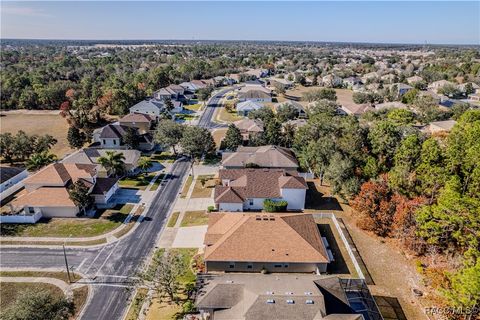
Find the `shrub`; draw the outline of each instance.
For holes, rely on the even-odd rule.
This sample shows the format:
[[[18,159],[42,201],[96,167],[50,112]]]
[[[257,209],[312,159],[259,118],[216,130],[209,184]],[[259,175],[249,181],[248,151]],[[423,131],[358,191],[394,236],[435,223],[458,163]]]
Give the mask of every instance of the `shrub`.
[[[209,213],[212,212],[216,211],[216,208],[213,206],[208,206],[207,210]]]
[[[279,201],[274,201],[270,199],[266,199],[263,204],[264,210],[267,212],[279,212],[286,211],[288,204],[288,202],[283,200]]]

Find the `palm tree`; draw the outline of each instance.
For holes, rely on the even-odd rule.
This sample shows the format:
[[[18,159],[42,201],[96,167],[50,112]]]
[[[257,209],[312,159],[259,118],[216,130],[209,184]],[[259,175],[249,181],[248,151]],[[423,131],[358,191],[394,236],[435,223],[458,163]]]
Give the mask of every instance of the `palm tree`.
[[[115,176],[119,176],[124,174],[126,170],[125,169],[125,158],[124,154],[119,152],[117,153],[113,151],[106,151],[106,155],[98,158],[98,163],[102,165],[107,171],[109,173]]]
[[[138,162],[137,165],[138,168],[145,174],[152,165],[152,160],[151,162],[150,158],[145,157],[141,157]]]
[[[46,152],[42,152],[40,153],[36,153],[31,156],[27,161],[27,169],[30,170],[36,170],[49,164],[57,160],[57,157],[53,154]]]

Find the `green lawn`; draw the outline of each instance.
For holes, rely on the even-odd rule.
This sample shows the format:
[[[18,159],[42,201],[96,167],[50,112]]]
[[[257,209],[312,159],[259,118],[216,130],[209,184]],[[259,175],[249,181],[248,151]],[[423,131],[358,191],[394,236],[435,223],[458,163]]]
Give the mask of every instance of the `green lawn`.
[[[199,226],[208,224],[208,216],[206,212],[207,211],[186,211],[184,217],[180,225],[180,227]]]
[[[185,109],[193,111],[197,111],[201,109],[202,105],[203,104],[197,103],[195,104],[185,105],[184,108]]]
[[[58,287],[52,284],[43,283],[5,282],[0,282],[0,309],[3,310],[8,307],[15,303],[22,294],[24,292],[37,290],[42,291],[47,291],[51,293],[55,296],[60,298],[64,295],[62,290]]]
[[[155,152],[155,153],[151,155],[151,160],[154,161],[165,162],[169,163],[173,163],[176,159],[176,155],[172,154],[174,153],[166,152]]]
[[[173,212],[168,222],[167,227],[174,227],[177,221],[180,214],[180,212]]]
[[[126,177],[122,179],[118,182],[120,187],[129,188],[133,188],[143,190],[145,190],[148,185],[151,181],[155,175],[155,174],[152,173],[147,175],[141,174],[131,177]]]
[[[104,210],[99,210],[94,218],[63,218],[41,219],[37,224],[0,224],[1,236],[41,237],[86,237],[90,237],[104,234],[120,226],[128,215],[133,206],[129,204],[124,205],[118,205],[112,209]]]
[[[160,185],[160,184],[163,179],[165,175],[164,174],[160,174],[156,181],[152,184],[152,186],[150,190],[153,191],[157,190]]]
[[[188,191],[193,180],[192,176],[190,175],[187,179],[181,193],[180,198],[186,198]]]

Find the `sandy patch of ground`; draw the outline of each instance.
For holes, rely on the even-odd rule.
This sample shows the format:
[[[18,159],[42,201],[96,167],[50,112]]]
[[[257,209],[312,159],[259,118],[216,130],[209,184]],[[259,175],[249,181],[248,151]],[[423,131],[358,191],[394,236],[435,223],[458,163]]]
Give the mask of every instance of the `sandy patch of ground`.
[[[62,158],[65,154],[73,151],[68,144],[67,137],[68,125],[67,121],[58,114],[58,111],[49,111],[27,110],[17,110],[13,111],[3,112],[0,118],[0,132],[3,133],[10,132],[14,134],[20,130],[24,131],[30,135],[35,134],[39,135],[50,134],[58,141],[51,150],[51,152]]]

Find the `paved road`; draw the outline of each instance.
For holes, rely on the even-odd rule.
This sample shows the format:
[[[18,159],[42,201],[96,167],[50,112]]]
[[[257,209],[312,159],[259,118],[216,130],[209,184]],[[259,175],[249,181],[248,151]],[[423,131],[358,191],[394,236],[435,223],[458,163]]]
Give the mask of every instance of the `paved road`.
[[[93,296],[83,315],[83,319],[121,319],[127,307],[127,300],[132,292],[126,288],[130,285],[129,277],[134,276],[147,257],[151,254],[157,239],[165,224],[166,217],[171,210],[174,201],[180,191],[181,183],[189,168],[189,160],[181,159],[172,166],[172,170],[167,182],[159,191],[146,214],[145,218],[131,234],[119,241],[96,249],[72,248],[67,249],[69,264],[82,273],[86,274],[93,286]],[[31,248],[2,248],[0,256],[0,267],[39,268],[64,268],[63,252],[61,248],[55,249]]]
[[[211,97],[207,104],[205,110],[200,119],[198,123],[198,126],[210,129],[226,127],[228,126],[226,124],[222,124],[216,123],[212,121],[213,116],[217,107],[220,107],[220,101],[223,96],[233,89],[224,89],[216,93],[213,97]]]
[[[89,278],[88,282],[92,284],[93,295],[82,316],[83,319],[110,319],[114,320],[121,319],[126,310],[131,292],[131,280],[141,268],[147,258],[152,254],[155,244],[165,225],[166,219],[180,191],[182,182],[189,169],[190,162],[186,159],[180,159],[172,165],[172,170],[165,185],[160,187],[147,212],[145,218],[131,234],[119,241],[97,248],[67,248],[67,253],[69,264],[75,270],[84,274]],[[57,269],[65,267],[62,248],[0,248],[0,268],[28,268]],[[226,89],[220,91],[208,101],[207,106],[197,125],[210,129],[216,128],[222,125],[212,122],[212,118],[222,96],[232,89]]]

